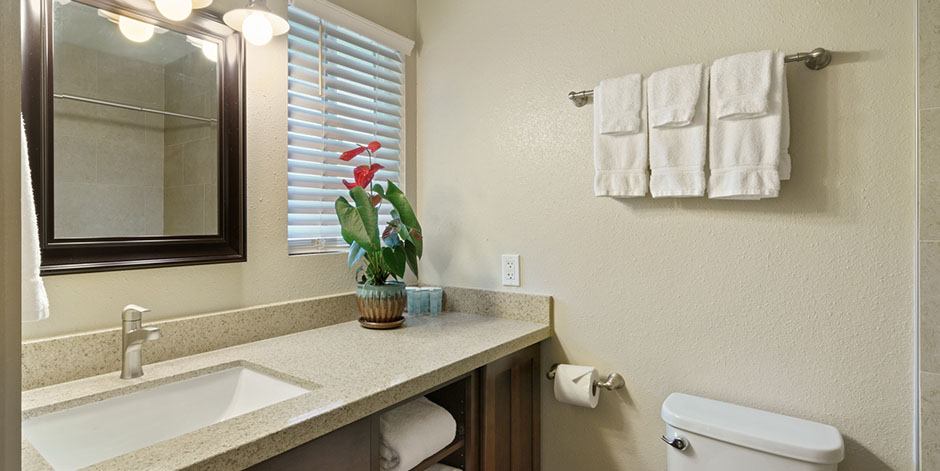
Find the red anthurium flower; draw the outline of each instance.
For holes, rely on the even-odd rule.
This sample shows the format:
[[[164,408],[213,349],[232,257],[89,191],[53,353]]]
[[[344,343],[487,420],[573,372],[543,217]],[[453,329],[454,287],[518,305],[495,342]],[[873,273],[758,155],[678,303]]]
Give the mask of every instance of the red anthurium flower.
[[[360,146],[354,149],[343,152],[340,157],[340,160],[349,161],[363,152],[368,148]]]
[[[349,189],[357,187],[367,188],[371,182],[376,172],[385,167],[379,164],[372,164],[371,167],[366,165],[359,166],[354,169],[354,173],[355,183],[351,183],[343,179],[343,184]]]
[[[376,207],[381,203],[382,199],[382,197],[378,195],[374,195],[372,198],[373,206]]]
[[[381,144],[377,141],[373,141],[368,144],[367,148],[372,152],[376,152],[377,150],[381,148]]]

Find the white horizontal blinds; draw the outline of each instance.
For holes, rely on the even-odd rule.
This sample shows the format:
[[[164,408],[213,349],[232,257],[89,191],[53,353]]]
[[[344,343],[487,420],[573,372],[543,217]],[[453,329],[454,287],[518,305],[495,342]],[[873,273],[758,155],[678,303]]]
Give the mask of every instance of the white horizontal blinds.
[[[353,170],[358,165],[369,164],[369,156],[364,152],[349,162],[338,160],[342,152],[373,141],[381,142],[382,146],[372,160],[386,167],[375,175],[375,182],[384,184],[390,180],[401,187],[401,165],[403,109],[403,59],[400,53],[353,31],[330,23],[295,6],[288,8],[289,24],[288,99],[288,242],[292,253],[341,250],[347,247],[342,238],[334,207],[337,196],[348,196],[342,180],[354,181]],[[380,209],[380,227],[390,220],[391,205],[384,203]]]

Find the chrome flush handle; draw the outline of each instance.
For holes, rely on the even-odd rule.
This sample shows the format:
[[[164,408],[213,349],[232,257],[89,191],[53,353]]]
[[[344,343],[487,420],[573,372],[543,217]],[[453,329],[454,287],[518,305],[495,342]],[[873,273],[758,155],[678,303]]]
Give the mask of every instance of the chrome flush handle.
[[[664,435],[660,438],[666,443],[680,451],[684,451],[688,446],[688,442],[683,438],[677,435],[677,436],[670,438]]]

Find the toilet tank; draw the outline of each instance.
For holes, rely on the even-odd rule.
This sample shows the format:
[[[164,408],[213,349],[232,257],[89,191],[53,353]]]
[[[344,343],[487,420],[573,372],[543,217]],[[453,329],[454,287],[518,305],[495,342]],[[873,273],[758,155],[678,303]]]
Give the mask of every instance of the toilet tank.
[[[835,471],[844,457],[844,446],[841,434],[832,426],[704,398],[674,392],[662,404],[661,417],[667,423],[665,439],[682,438],[685,448],[667,445],[667,471]]]

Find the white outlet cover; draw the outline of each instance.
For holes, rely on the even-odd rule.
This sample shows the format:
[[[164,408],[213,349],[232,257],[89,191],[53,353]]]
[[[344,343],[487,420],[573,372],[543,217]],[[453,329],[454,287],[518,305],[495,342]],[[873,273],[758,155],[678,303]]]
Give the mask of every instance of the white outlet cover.
[[[520,286],[520,261],[518,254],[502,254],[501,273],[502,284],[505,286]]]

